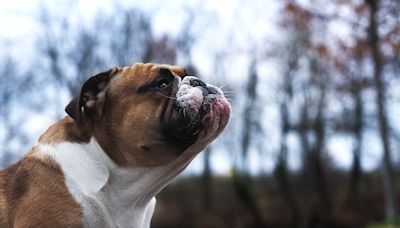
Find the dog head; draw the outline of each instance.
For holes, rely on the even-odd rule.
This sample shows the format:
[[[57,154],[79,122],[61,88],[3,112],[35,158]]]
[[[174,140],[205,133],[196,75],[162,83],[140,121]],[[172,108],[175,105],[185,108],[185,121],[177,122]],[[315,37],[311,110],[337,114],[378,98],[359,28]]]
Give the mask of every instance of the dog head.
[[[221,133],[228,121],[230,113],[230,105],[219,88],[205,83],[194,76],[187,76],[186,70],[180,67],[167,65],[145,64],[135,64],[128,67],[112,69],[94,76],[87,80],[83,85],[79,95],[68,104],[66,111],[80,129],[90,132],[96,139],[102,148],[114,162],[121,166],[130,167],[146,167],[166,165],[188,150],[194,155],[202,149],[217,136]]]

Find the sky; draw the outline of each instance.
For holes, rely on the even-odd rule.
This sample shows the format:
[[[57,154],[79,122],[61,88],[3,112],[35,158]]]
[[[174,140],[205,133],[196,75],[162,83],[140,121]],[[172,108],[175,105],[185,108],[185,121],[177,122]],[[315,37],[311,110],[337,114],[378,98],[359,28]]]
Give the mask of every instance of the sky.
[[[19,0],[10,1],[0,0],[0,39],[5,40],[5,45],[1,48],[26,61],[30,60],[29,50],[33,44],[32,35],[39,29],[35,21],[39,4],[44,3],[61,14],[72,7],[79,6],[76,19],[88,24],[97,12],[111,12],[111,7],[130,7],[135,6],[152,16],[153,32],[159,36],[166,34],[176,38],[182,29],[182,24],[189,15],[185,9],[198,5],[211,17],[215,16],[216,20],[196,20],[192,29],[203,29],[196,33],[200,35],[193,47],[193,60],[198,66],[202,66],[200,74],[213,82],[223,85],[223,81],[219,81],[214,78],[212,70],[215,64],[222,64],[229,69],[226,73],[225,80],[229,80],[241,88],[241,76],[247,74],[248,52],[265,46],[269,47],[282,38],[276,25],[276,21],[279,5],[274,1],[263,0],[255,1],[247,1],[239,0],[235,1],[221,0],[216,1],[210,0],[204,1],[190,0],[182,1],[166,0],[122,1],[114,2],[106,0],[63,0],[59,1]],[[341,151],[349,151],[352,142],[349,137],[333,137],[328,142],[328,148],[336,153],[331,155],[337,165],[344,168],[349,167],[351,162],[351,153],[341,153]],[[54,120],[50,109],[41,114],[32,116],[32,120],[27,127],[32,134],[39,136]],[[275,154],[260,155],[252,152],[250,158],[253,172],[264,171],[271,171]],[[212,162],[216,173],[225,174],[230,172],[231,156],[223,152],[213,153]],[[369,156],[364,156],[363,166],[367,169],[371,169],[377,166],[380,156],[377,148],[378,142],[374,142],[374,135],[366,135],[369,148],[374,148]],[[260,68],[261,81],[269,83],[277,80],[278,64],[272,61],[263,64]],[[263,115],[267,122],[277,122],[279,118],[276,107],[265,107]],[[234,57],[220,63],[210,55],[215,52],[234,54]],[[187,173],[200,172],[202,165],[202,154],[190,166]],[[301,160],[294,149],[290,155],[289,164],[296,170]],[[335,23],[332,28],[346,35],[347,28]],[[276,97],[267,90],[262,90],[263,96],[272,101]],[[266,125],[266,131],[273,132],[276,125]],[[268,140],[276,141],[279,136],[270,134]],[[296,140],[289,138],[289,144],[295,148]],[[67,102],[69,97],[60,97],[63,101]],[[6,45],[9,43],[16,43],[19,45]],[[21,55],[21,50],[28,54]],[[250,45],[248,39],[253,41]]]

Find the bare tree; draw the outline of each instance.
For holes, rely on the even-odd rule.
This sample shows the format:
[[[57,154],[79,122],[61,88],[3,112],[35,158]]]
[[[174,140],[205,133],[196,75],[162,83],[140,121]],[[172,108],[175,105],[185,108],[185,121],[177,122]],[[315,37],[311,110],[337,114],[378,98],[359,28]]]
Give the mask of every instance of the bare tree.
[[[256,56],[252,55],[249,67],[249,75],[245,90],[245,105],[243,108],[242,133],[240,141],[241,148],[240,149],[241,155],[240,160],[241,162],[239,167],[235,167],[235,171],[232,180],[236,194],[243,205],[247,207],[254,220],[255,227],[264,227],[265,225],[254,193],[250,175],[248,157],[249,152],[254,142],[254,139],[257,138],[262,131],[261,123],[257,117],[261,113],[259,108],[260,104],[259,95],[257,91],[258,79],[258,75],[257,68],[258,64]]]
[[[134,9],[128,9],[118,8],[122,13],[122,17],[117,17],[115,16],[110,18],[113,28],[109,28],[113,31],[113,35],[109,38],[111,58],[116,65],[121,66],[129,65],[135,62],[146,62],[151,61],[151,50],[149,50],[153,41],[153,36],[149,18],[139,11]]]
[[[326,109],[326,102],[328,90],[328,80],[327,73],[317,59],[311,58],[309,63],[310,71],[310,80],[303,89],[303,96],[304,102],[301,108],[300,121],[296,127],[298,132],[301,143],[304,156],[304,162],[303,166],[305,178],[315,189],[316,195],[318,198],[318,202],[315,206],[313,213],[314,213],[309,222],[311,225],[315,223],[321,223],[327,226],[332,225],[331,204],[331,200],[329,196],[329,190],[326,178],[326,167],[324,163],[324,159],[325,147],[327,138],[326,134],[327,122],[325,115]]]
[[[0,168],[8,165],[12,162],[16,160],[17,151],[20,147],[23,148],[25,144],[29,141],[27,136],[22,127],[26,122],[26,116],[22,115],[16,115],[14,111],[19,110],[34,108],[31,104],[27,102],[23,104],[20,103],[22,99],[26,99],[27,92],[35,88],[32,83],[32,79],[28,75],[18,71],[18,64],[10,57],[5,57],[5,58],[0,65],[0,128],[1,126],[0,135],[1,155]]]
[[[296,42],[290,41],[287,43],[290,54],[285,56],[284,61],[284,70],[282,78],[280,82],[278,99],[280,118],[280,143],[278,156],[274,170],[274,174],[278,184],[281,194],[291,213],[293,227],[301,223],[301,212],[293,191],[292,192],[293,187],[290,181],[290,174],[288,164],[288,159],[289,147],[287,142],[289,133],[293,130],[293,124],[290,119],[291,119],[290,114],[293,95],[293,80],[298,69],[300,55],[300,51]]]
[[[386,217],[388,221],[393,222],[398,212],[397,199],[396,199],[394,179],[394,174],[392,166],[392,155],[390,143],[390,131],[387,114],[385,86],[383,74],[383,60],[379,45],[380,40],[378,32],[378,25],[379,27],[378,17],[380,2],[379,0],[366,0],[366,4],[368,5],[370,14],[369,21],[368,36],[369,34],[369,43],[371,50],[371,55],[373,63],[373,74],[375,83],[377,112],[379,131],[382,144],[383,152],[382,175],[384,189],[385,207]]]
[[[352,126],[350,130],[353,136],[353,158],[351,170],[350,175],[350,184],[348,198],[348,202],[357,197],[359,193],[359,189],[362,172],[361,161],[362,152],[363,134],[365,128],[364,119],[365,118],[364,103],[362,93],[365,88],[364,81],[361,75],[356,73],[350,76],[350,86],[349,91],[354,103],[355,104],[351,121],[348,126]]]

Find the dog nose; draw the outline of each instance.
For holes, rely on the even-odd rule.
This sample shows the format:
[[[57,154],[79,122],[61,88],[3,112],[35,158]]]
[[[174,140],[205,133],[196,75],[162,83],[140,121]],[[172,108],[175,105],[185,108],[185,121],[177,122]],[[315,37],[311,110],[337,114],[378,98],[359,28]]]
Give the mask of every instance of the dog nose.
[[[197,78],[192,78],[194,79],[190,80],[190,85],[193,87],[201,86],[202,87],[207,87],[207,85],[201,80]]]
[[[204,96],[208,96],[210,94],[220,94],[216,88],[212,86],[208,85],[204,82],[196,77],[192,76],[186,76],[183,80],[182,82],[186,84],[188,84],[193,87],[200,87],[198,88],[202,90]]]

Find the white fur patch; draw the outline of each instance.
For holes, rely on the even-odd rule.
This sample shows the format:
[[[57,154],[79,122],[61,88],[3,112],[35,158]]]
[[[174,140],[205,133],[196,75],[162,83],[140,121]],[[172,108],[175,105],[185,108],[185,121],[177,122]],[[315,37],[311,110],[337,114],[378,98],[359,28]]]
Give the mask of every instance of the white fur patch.
[[[183,86],[182,84],[177,94],[177,104],[183,108],[191,108],[197,110],[199,110],[203,102],[203,95],[202,91],[198,88],[194,87],[192,87],[189,85],[184,84]]]
[[[189,81],[194,80],[198,78],[191,76],[186,76],[182,80],[176,95],[177,101],[177,105],[178,105],[183,108],[189,108],[193,109],[197,111],[200,109],[204,100],[204,96],[202,91],[200,88],[191,86]]]
[[[118,228],[137,227],[144,228],[150,226],[150,222],[155,206],[155,201],[153,188],[158,186],[154,179],[159,176],[157,168],[149,170],[145,168],[131,169],[126,169],[118,167],[105,153],[93,137],[90,142],[85,144],[66,142],[55,144],[37,144],[36,147],[43,153],[52,157],[60,166],[64,174],[67,187],[74,198],[82,206],[84,214],[83,222],[85,227],[120,227]]]
[[[201,107],[204,101],[205,102],[210,102],[210,100],[217,98],[225,98],[222,90],[219,88],[215,86],[208,84],[207,83],[207,87],[212,89],[217,93],[215,94],[210,93],[205,96],[204,97],[203,91],[198,87],[197,86],[193,87],[190,82],[192,80],[197,80],[199,79],[193,76],[186,76],[182,80],[176,95],[177,101],[177,105],[178,105],[183,108],[190,108],[196,111],[198,111]]]
[[[106,157],[98,144],[92,141],[89,144],[82,144],[66,142],[56,144],[38,144],[37,146],[40,151],[50,156],[59,163],[69,186],[68,187],[76,190],[83,194],[92,194],[98,192],[106,183],[109,177],[109,171],[105,162]]]

